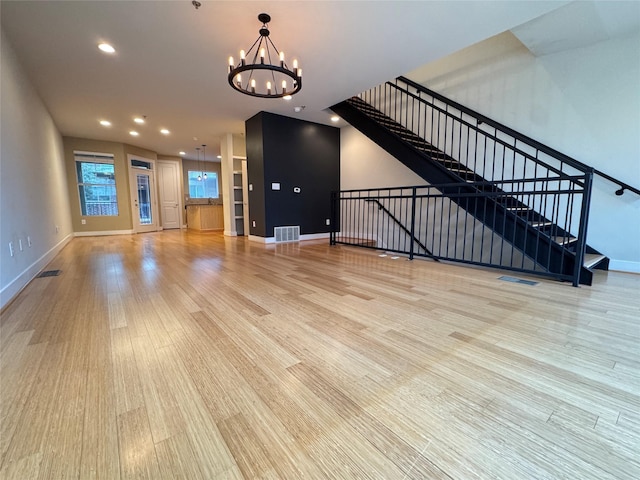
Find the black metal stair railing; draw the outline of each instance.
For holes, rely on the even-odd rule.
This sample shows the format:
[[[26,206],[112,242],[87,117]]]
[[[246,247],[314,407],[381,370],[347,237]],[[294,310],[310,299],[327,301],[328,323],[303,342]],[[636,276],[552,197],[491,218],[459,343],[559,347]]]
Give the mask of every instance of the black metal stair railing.
[[[331,108],[353,124],[357,119],[363,132],[438,189],[440,193],[428,192],[429,198],[447,197],[499,236],[511,242],[511,246],[537,265],[533,270],[543,270],[556,277],[590,285],[592,272],[583,263],[585,252],[598,253],[585,244],[593,173],[604,174],[435,93],[400,76],[393,82],[387,82]],[[589,268],[605,268],[609,260],[602,256],[602,260]],[[343,213],[338,205],[347,198],[337,198],[336,218],[342,218]],[[621,188],[636,191],[632,186],[616,181]],[[405,246],[396,250],[412,255]],[[441,256],[436,252],[433,257],[452,259],[447,255]]]
[[[532,179],[523,182],[539,185],[528,189],[522,199],[528,204],[553,203],[551,222],[561,224],[568,230],[579,229],[578,237],[561,241],[549,241],[549,236],[539,228],[534,236],[525,234],[532,219],[525,216],[504,215],[503,200],[511,196],[504,188],[524,181],[505,180],[491,193],[482,189],[490,185],[486,182],[473,183],[474,190],[470,190],[468,182],[450,184],[340,191],[332,194],[333,229],[331,233],[331,244],[359,245],[407,255],[411,258],[420,257],[493,267],[539,275],[572,282],[577,286],[580,280],[582,261],[563,263],[583,250],[586,224],[581,227],[570,224],[575,218],[574,212],[583,210],[588,201],[589,173],[560,180]]]
[[[411,242],[415,242],[424,253],[424,255],[432,258],[437,261],[432,252],[415,236],[415,232],[409,229],[399,220],[396,217],[379,199],[373,198],[365,198],[365,202],[375,203],[379,209],[387,215],[389,220],[403,232],[408,235],[407,239]],[[414,248],[409,247],[410,258],[413,258]],[[415,214],[415,210],[412,209],[412,219]],[[415,221],[410,224],[415,228]],[[411,203],[414,208],[416,203]],[[403,244],[406,251],[406,243]]]

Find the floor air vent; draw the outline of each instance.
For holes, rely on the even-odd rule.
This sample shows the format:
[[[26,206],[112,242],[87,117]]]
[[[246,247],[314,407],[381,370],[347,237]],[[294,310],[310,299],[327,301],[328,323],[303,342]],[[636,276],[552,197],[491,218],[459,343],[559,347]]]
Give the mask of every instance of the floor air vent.
[[[295,242],[300,240],[300,226],[283,226],[281,227],[274,227],[275,243]]]
[[[43,278],[47,277],[56,276],[60,275],[61,271],[62,270],[51,270],[47,271],[44,271],[39,274],[36,278]]]

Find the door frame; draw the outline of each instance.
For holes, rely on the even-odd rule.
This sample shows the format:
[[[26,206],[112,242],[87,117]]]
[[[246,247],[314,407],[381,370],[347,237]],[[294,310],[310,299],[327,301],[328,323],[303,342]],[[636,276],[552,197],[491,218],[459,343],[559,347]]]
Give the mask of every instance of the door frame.
[[[137,155],[127,154],[127,160],[129,175],[129,186],[130,202],[132,218],[132,229],[134,233],[145,233],[160,230],[159,215],[158,208],[155,173],[156,167],[156,160]],[[136,206],[138,197],[137,184],[135,181],[135,174],[142,171],[149,173],[150,184],[152,221],[151,225],[140,225],[139,220],[139,211]],[[149,163],[151,166],[150,170],[139,167],[135,167],[131,165],[131,160],[137,160]]]

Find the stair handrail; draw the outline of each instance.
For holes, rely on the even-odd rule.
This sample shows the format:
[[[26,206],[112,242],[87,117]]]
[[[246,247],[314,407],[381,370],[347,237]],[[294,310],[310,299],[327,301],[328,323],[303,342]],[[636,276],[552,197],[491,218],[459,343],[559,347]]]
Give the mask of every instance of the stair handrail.
[[[584,173],[591,172],[621,187],[614,193],[618,196],[623,195],[626,189],[640,196],[640,190],[601,171],[587,165],[532,138],[527,136],[475,111],[448,98],[404,76],[400,76],[396,79],[453,107],[464,113],[477,119],[480,123],[484,123],[504,132],[514,138],[530,145],[540,151],[563,162],[572,167]],[[399,87],[391,82],[387,82],[389,85]]]
[[[376,203],[379,209],[383,210],[404,232],[411,237],[413,241],[417,243],[434,261],[439,261],[433,255],[431,251],[427,249],[426,245],[425,245],[408,229],[377,199],[373,198],[366,198],[364,202]],[[414,192],[415,197],[415,188],[417,187],[412,187]]]

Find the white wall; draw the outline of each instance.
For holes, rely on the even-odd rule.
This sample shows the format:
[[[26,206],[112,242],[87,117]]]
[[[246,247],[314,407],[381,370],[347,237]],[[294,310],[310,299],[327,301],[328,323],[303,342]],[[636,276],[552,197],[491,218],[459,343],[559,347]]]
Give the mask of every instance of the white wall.
[[[535,56],[510,33],[506,32],[408,74],[410,78],[454,100],[556,149],[582,162],[640,189],[640,50],[640,33],[539,57]],[[596,177],[594,187],[587,243],[612,258],[611,269],[640,272],[640,196],[627,192],[621,197],[614,196],[616,185]]]
[[[340,133],[341,143],[341,163],[340,168],[341,190],[424,185],[425,181],[411,170],[373,142],[353,127],[347,126],[342,128]]]
[[[5,306],[55,255],[73,237],[66,182],[62,139],[49,113],[19,63],[11,46],[2,31],[1,43],[0,192],[0,308]],[[14,257],[9,254],[9,241],[14,244]],[[32,247],[28,246],[27,237],[31,237]],[[21,239],[23,246],[23,252],[18,248]]]

